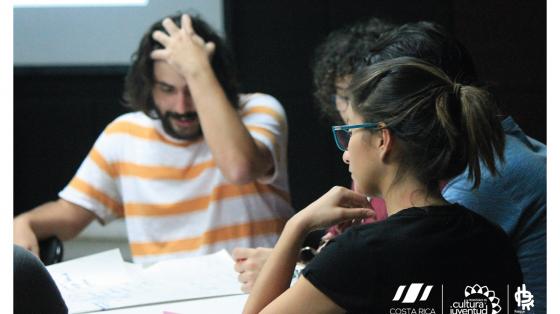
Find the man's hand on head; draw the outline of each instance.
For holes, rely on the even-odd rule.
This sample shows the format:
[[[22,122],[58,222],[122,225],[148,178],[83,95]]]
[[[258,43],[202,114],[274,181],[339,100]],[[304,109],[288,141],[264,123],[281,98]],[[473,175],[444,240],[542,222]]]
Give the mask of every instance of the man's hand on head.
[[[171,19],[167,18],[163,20],[162,24],[166,32],[155,30],[152,35],[153,39],[160,43],[165,48],[154,50],[151,54],[152,59],[157,60],[164,61],[172,65],[176,70],[187,78],[195,76],[210,69],[211,71],[210,60],[215,50],[215,44],[212,42],[206,42],[194,31],[190,17],[186,14],[181,17],[181,27],[179,28]]]

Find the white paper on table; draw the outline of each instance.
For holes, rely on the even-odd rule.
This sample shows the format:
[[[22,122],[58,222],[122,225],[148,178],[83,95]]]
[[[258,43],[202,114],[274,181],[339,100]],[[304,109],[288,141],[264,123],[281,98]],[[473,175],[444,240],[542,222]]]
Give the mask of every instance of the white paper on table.
[[[63,297],[71,313],[81,313],[156,303],[221,296],[241,294],[236,275],[233,269],[234,262],[225,250],[210,255],[165,261],[153,265],[144,269],[140,266],[124,262],[117,249],[47,267],[60,290]]]

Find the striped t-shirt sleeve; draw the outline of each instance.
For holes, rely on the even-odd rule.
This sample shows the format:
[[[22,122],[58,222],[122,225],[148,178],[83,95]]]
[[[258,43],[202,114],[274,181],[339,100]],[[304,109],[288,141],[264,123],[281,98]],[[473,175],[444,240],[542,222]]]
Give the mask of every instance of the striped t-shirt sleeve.
[[[251,94],[248,98],[241,111],[242,120],[253,138],[263,144],[270,150],[274,163],[274,171],[271,175],[259,179],[259,182],[267,184],[275,181],[279,173],[283,171],[286,163],[288,127],[285,111],[279,101],[270,95],[260,94]]]
[[[123,208],[121,198],[120,191],[117,187],[116,177],[110,161],[111,149],[116,149],[109,146],[106,130],[118,122],[113,121],[99,137],[85,159],[80,166],[77,172],[68,185],[59,193],[59,197],[65,200],[89,210],[95,214],[103,225],[113,220],[123,216]]]

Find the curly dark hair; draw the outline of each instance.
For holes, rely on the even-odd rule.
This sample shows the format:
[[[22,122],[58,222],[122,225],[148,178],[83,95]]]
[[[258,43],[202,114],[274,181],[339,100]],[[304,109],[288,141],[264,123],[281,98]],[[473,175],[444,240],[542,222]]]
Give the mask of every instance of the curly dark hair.
[[[314,95],[321,112],[334,121],[340,121],[340,117],[332,98],[336,93],[336,80],[343,77],[354,73],[358,68],[364,64],[364,60],[368,55],[371,49],[381,34],[395,28],[393,24],[378,18],[371,18],[334,31],[329,34],[323,43],[316,48],[312,64]]]
[[[125,106],[136,111],[142,111],[152,118],[158,118],[154,111],[155,105],[152,95],[152,89],[154,82],[153,64],[154,60],[149,56],[153,50],[163,48],[159,43],[152,38],[152,33],[157,30],[165,31],[162,25],[162,20],[159,20],[150,27],[143,36],[137,50],[132,56],[132,64],[125,79],[123,101]],[[207,42],[212,41],[216,46],[211,62],[211,66],[227,97],[231,104],[237,109],[239,105],[238,94],[238,84],[233,60],[233,56],[226,44],[210,26],[199,17],[194,15],[188,14],[191,18],[194,31]],[[178,13],[169,17],[177,25],[181,25],[181,16],[185,13]]]
[[[440,68],[450,77],[454,80],[466,84],[472,84],[478,81],[475,65],[471,56],[467,49],[442,26],[433,22],[421,21],[404,24],[384,34],[379,39],[376,44],[371,50],[371,54],[367,59],[367,63],[371,64],[399,57],[415,57],[430,63]]]

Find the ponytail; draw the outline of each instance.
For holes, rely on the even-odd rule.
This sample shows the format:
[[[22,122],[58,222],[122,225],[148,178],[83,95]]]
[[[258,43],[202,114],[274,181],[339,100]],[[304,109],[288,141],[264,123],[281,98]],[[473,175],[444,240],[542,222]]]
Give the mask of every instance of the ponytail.
[[[480,162],[484,163],[492,175],[496,175],[497,171],[496,162],[494,157],[497,156],[501,162],[505,159],[503,154],[505,143],[505,138],[498,115],[498,109],[490,94],[485,90],[472,86],[461,86],[459,95],[462,111],[462,126],[465,131],[467,149],[466,149],[468,164],[468,178],[474,181],[473,188],[477,188],[480,184],[481,173]]]
[[[482,88],[454,83],[443,71],[428,63],[411,57],[402,57],[385,61],[366,67],[354,75],[351,85],[351,103],[354,110],[364,118],[364,122],[383,122],[394,135],[399,143],[398,149],[393,155],[399,164],[397,175],[397,181],[408,171],[426,185],[431,192],[439,191],[439,185],[442,180],[448,180],[460,174],[468,167],[468,178],[473,181],[473,189],[480,186],[482,162],[493,176],[497,174],[496,157],[503,161],[504,135],[498,115],[498,109],[490,94]]]

